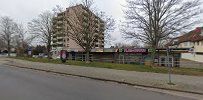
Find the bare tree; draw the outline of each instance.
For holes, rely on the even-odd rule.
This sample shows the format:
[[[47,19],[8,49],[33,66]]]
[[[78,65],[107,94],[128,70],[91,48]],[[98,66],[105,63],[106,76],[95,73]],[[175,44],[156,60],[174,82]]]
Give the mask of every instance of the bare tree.
[[[52,11],[54,15],[54,17],[57,17],[57,14],[63,12],[64,10],[64,8],[59,5],[55,5],[57,6],[53,8]]]
[[[15,35],[13,39],[13,43],[16,49],[17,56],[24,56],[25,51],[26,51],[31,44],[32,40],[36,37],[31,36],[33,35],[28,35],[26,30],[22,24],[16,24],[15,31],[16,34]]]
[[[131,46],[135,48],[139,48],[143,47],[139,42],[139,41],[134,40],[131,44]]]
[[[129,44],[119,42],[114,44],[115,48],[130,48],[132,46]]]
[[[140,45],[139,44],[137,41],[132,41],[134,42],[127,44],[129,43],[125,43],[119,42],[114,44],[115,48],[140,48],[142,46]]]
[[[44,12],[37,17],[39,18],[34,19],[30,22],[28,23],[28,27],[30,31],[30,33],[34,35],[40,39],[41,39],[41,42],[45,44],[46,44],[47,48],[48,58],[52,57],[51,56],[51,42],[53,30],[53,22],[52,24],[54,15],[52,12],[48,11],[47,11],[45,12]]]
[[[1,36],[0,38],[0,50],[2,50],[6,48],[6,47],[5,40],[4,42]]]
[[[99,24],[98,23],[99,20],[99,23],[103,23],[104,22],[90,10],[90,8],[93,2],[90,0],[84,0],[83,3],[83,5],[79,5],[79,8],[74,8],[71,10],[74,16],[75,17],[69,16],[67,16],[66,19],[68,26],[68,32],[67,32],[72,40],[73,40],[79,45],[83,48],[86,53],[86,62],[89,63],[89,54],[92,48],[96,45],[96,41],[97,41],[101,38],[103,38],[98,34],[101,34],[105,31],[102,28],[101,24]],[[97,21],[95,20],[98,19]],[[100,25],[99,27],[97,26]]]
[[[10,17],[4,16],[6,17],[1,17],[0,22],[0,33],[1,37],[3,40],[4,42],[5,40],[7,51],[8,49],[8,56],[10,56],[11,50],[11,44],[12,38],[15,32],[15,28],[16,24]]]
[[[106,12],[102,12],[102,11],[96,14],[104,21],[104,27],[105,29],[104,34],[105,42],[106,44],[110,44],[110,46],[113,40],[111,35],[112,31],[113,33],[116,27],[115,26],[116,22],[114,18],[112,16],[108,16],[104,13]]]
[[[126,20],[123,25],[121,29],[123,33],[125,38],[138,40],[155,49],[159,47],[163,42],[164,41],[182,32],[198,22],[200,20],[196,20],[195,17],[201,13],[199,6],[200,4],[200,0],[126,0],[127,4],[127,5],[124,11]]]

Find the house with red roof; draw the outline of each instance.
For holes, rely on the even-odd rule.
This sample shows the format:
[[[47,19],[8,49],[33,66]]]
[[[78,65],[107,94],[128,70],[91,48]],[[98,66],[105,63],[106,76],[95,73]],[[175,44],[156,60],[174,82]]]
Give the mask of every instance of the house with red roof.
[[[171,48],[190,48],[190,51],[186,53],[182,53],[181,56],[182,59],[185,59],[194,61],[199,62],[203,62],[203,27],[197,27],[197,28],[191,31],[190,32],[183,35],[175,38],[171,40],[171,42],[166,45],[170,47]]]

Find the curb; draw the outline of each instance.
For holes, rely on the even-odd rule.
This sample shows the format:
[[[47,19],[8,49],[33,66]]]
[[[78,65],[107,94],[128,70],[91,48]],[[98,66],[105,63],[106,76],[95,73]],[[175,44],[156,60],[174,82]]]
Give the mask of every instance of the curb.
[[[50,73],[54,73],[62,75],[66,75],[79,77],[92,79],[97,80],[111,82],[119,83],[120,84],[124,84],[132,86],[136,86],[148,88],[160,89],[165,90],[180,92],[185,93],[195,94],[199,95],[203,95],[203,93],[199,92],[188,91],[176,89],[165,88],[152,86],[145,85],[133,83],[131,83],[123,81],[112,80],[110,79],[97,78],[83,75],[71,74],[69,74],[67,73],[54,71],[41,69],[36,68],[32,68],[24,67],[16,65],[8,64],[3,64],[5,65],[12,66],[17,68],[28,69],[39,71],[47,72]]]

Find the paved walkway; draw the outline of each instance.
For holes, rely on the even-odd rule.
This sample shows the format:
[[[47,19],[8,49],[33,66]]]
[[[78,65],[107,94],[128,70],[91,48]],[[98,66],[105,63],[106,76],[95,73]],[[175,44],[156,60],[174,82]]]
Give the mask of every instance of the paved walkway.
[[[172,82],[176,84],[177,85],[168,85],[168,74],[151,73],[147,72],[140,72],[130,71],[118,70],[102,68],[84,67],[68,65],[56,64],[43,63],[33,62],[15,59],[5,58],[0,58],[0,63],[8,64],[11,65],[24,67],[38,69],[44,70],[57,72],[70,74],[73,75],[83,76],[88,77],[100,79],[117,81],[118,82],[123,82],[131,84],[141,85],[148,86],[156,87],[160,88],[173,89],[184,91],[197,92],[203,94],[203,77],[194,76],[178,75],[172,75]]]

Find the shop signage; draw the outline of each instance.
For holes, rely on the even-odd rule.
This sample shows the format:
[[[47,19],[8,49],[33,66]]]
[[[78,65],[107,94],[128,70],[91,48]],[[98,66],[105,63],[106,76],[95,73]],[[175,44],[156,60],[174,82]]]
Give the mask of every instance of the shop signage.
[[[92,48],[91,52],[103,52],[105,50],[101,49],[95,49],[97,48],[93,49]]]
[[[125,49],[125,52],[128,53],[147,53],[149,51],[147,49],[137,48],[133,48],[129,49]]]

